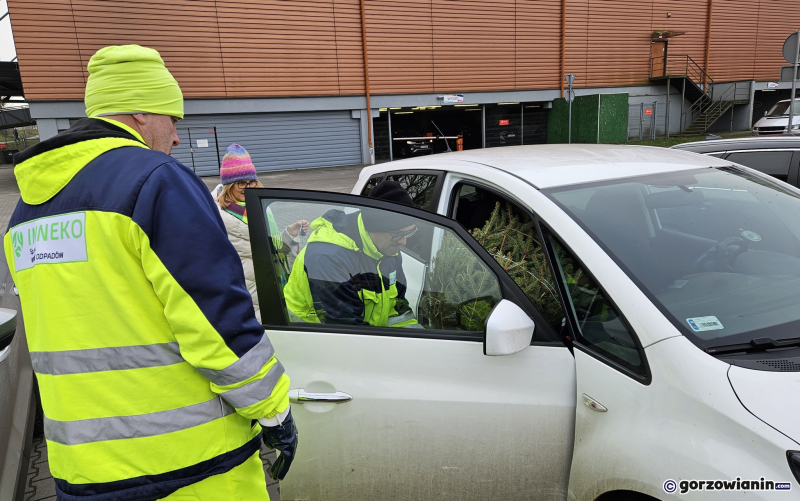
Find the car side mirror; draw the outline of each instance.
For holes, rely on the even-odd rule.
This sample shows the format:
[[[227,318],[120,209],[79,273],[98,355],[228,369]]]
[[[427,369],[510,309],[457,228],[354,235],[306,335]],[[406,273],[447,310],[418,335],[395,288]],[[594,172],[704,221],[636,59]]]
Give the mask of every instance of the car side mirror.
[[[764,113],[764,117],[766,117],[768,115],[768,111],[765,111]]]
[[[488,356],[495,356],[510,355],[523,350],[531,343],[535,327],[533,320],[517,305],[510,301],[503,299],[495,306],[486,320],[486,325],[484,341],[484,354]]]
[[[11,348],[10,345],[13,339],[16,329],[16,322],[17,312],[14,310],[4,308],[0,308],[0,362],[4,361],[9,356]]]

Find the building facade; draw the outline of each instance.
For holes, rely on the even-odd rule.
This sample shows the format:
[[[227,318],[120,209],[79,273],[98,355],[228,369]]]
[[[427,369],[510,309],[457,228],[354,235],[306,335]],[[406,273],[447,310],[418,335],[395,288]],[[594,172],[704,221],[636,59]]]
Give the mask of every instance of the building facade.
[[[692,84],[705,92],[713,83],[718,101],[728,83],[736,83],[734,103],[718,123],[745,130],[776,100],[787,97],[791,82],[777,82],[784,62],[781,50],[786,37],[800,27],[800,15],[793,0],[309,0],[142,0],[135,2],[115,0],[8,0],[24,91],[43,138],[50,137],[84,115],[82,100],[89,57],[106,45],[135,43],[158,49],[185,93],[187,118],[178,125],[183,144],[173,154],[202,174],[215,172],[227,144],[236,141],[248,147],[260,171],[370,163],[370,138],[377,158],[408,155],[406,138],[431,137],[431,149],[486,147],[547,141],[547,111],[564,92],[564,74],[575,74],[574,89],[577,94],[627,93],[635,123],[636,106],[652,110],[651,133],[679,132],[691,123]]]

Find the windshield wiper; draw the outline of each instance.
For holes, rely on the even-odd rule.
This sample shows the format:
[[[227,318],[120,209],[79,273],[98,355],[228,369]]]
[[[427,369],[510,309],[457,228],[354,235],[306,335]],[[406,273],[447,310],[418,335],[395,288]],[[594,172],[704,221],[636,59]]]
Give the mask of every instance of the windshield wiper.
[[[793,338],[777,340],[770,338],[756,338],[747,343],[715,346],[706,348],[705,351],[710,354],[715,355],[739,352],[749,353],[768,350],[800,346],[800,338]]]

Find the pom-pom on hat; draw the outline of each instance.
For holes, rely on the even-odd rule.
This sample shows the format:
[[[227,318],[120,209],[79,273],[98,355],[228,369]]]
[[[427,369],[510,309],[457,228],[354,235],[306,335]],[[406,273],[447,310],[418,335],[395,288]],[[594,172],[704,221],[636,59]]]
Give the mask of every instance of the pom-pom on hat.
[[[239,181],[250,180],[257,180],[256,170],[246,149],[239,144],[233,143],[228,148],[226,153],[223,158],[220,173],[221,183],[224,185]]]

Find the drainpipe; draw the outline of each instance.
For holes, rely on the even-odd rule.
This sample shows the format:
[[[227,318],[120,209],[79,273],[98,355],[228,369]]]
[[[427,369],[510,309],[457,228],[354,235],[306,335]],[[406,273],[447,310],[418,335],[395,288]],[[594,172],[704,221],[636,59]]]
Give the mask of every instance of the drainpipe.
[[[747,125],[748,123],[748,129],[752,131],[753,127],[754,103],[754,97],[756,80],[754,78],[750,83],[749,101],[748,120]]]
[[[559,76],[561,97],[564,98],[564,89],[565,59],[565,38],[566,16],[566,0],[561,0],[561,23],[560,58],[560,74]]]
[[[710,31],[711,27],[712,17],[713,0],[708,0],[707,15],[706,36],[705,45],[704,68],[704,73],[702,81],[704,90],[705,91],[707,80],[708,68],[709,60],[710,38]]]
[[[371,107],[369,81],[368,59],[367,38],[364,0],[360,0],[362,35],[364,65],[365,83],[365,90],[367,111],[368,141],[370,157],[370,163],[374,165],[374,148],[372,134],[372,124]],[[391,136],[390,138],[390,149],[391,147]]]

